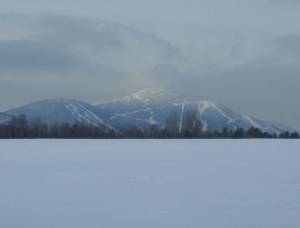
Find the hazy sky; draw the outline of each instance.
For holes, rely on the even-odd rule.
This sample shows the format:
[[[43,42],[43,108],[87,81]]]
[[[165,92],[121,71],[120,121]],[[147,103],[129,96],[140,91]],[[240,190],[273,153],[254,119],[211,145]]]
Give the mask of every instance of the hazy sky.
[[[49,98],[65,97],[79,99],[95,104],[130,93],[136,90],[149,87],[172,87],[194,100],[201,99],[209,99],[218,101],[238,111],[254,115],[263,119],[276,121],[300,129],[300,42],[300,0],[151,0],[38,0],[12,0],[8,1],[0,0],[0,110],[4,111],[9,108],[33,101]]]

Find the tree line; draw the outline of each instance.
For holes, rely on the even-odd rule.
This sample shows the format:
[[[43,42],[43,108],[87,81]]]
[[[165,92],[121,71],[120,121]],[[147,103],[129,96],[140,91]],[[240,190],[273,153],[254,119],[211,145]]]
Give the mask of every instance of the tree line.
[[[68,139],[109,139],[120,138],[129,139],[133,138],[142,139],[163,139],[188,138],[195,139],[199,138],[214,139],[221,139],[226,138],[230,139],[257,138],[290,138],[295,139],[300,138],[299,134],[296,132],[284,132],[280,134],[271,134],[267,132],[264,132],[257,128],[252,127],[247,130],[240,128],[233,130],[225,128],[221,131],[202,131],[201,120],[197,117],[195,113],[190,113],[186,118],[183,125],[179,131],[177,125],[174,125],[175,117],[171,116],[167,122],[166,126],[164,128],[160,128],[155,125],[148,129],[146,129],[135,127],[130,127],[120,132],[115,132],[111,130],[104,130],[96,126],[93,126],[84,122],[72,124],[64,123],[50,126],[39,120],[29,122],[25,114],[23,114],[17,117],[13,117],[6,125],[0,125],[0,139],[18,139],[45,138]]]

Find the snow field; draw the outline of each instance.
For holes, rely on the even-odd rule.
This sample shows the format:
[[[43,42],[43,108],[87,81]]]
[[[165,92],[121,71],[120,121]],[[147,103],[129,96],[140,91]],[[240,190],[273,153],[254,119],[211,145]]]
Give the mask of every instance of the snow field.
[[[274,227],[300,228],[300,140],[0,140],[0,228],[97,228],[101,227],[110,228],[123,227],[134,228],[187,227],[224,228],[240,227],[245,228]]]

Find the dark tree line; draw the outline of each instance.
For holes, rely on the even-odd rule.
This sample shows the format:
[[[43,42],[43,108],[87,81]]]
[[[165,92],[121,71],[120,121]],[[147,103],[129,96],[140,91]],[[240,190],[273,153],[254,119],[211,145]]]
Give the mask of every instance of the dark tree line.
[[[83,122],[70,125],[71,124],[66,123],[53,125],[49,126],[39,120],[36,120],[29,123],[27,119],[26,115],[23,114],[17,117],[13,117],[8,124],[0,126],[0,138],[7,139],[12,139],[35,138],[55,138],[62,139],[85,138],[114,138],[116,134],[112,131],[105,131],[96,126],[92,126]]]
[[[285,132],[278,135],[264,132],[257,128],[252,128],[245,130],[241,128],[234,130],[229,130],[225,128],[221,131],[202,131],[201,121],[196,112],[190,112],[186,116],[180,130],[175,123],[177,121],[176,116],[170,116],[164,129],[153,125],[150,129],[146,129],[134,127],[131,127],[118,133],[112,131],[104,130],[96,126],[93,126],[83,122],[70,125],[71,124],[66,123],[49,126],[39,120],[28,122],[26,115],[21,115],[17,117],[13,117],[8,124],[0,125],[0,138],[5,139],[45,138],[72,139],[77,139],[81,138],[92,139],[119,138],[134,138],[161,139],[184,138],[202,138],[213,139],[230,138],[234,139],[253,138],[290,138],[295,139],[300,137],[297,132],[289,133],[291,132]]]

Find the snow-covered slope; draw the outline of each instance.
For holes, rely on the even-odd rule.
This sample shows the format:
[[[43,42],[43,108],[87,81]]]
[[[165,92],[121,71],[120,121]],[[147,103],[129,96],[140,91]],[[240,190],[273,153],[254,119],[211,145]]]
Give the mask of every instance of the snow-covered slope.
[[[214,102],[205,100],[200,102],[190,103],[187,104],[187,109],[191,109],[196,110],[199,114],[200,118],[202,122],[202,126],[204,131],[208,130],[210,131],[217,130],[221,130],[225,128],[234,130],[238,128],[248,129],[252,127],[261,129],[264,132],[274,133],[278,134],[288,129],[282,126],[280,127],[270,123],[263,121],[251,116],[238,113],[232,110],[221,104]]]
[[[7,113],[11,115],[17,116],[21,114],[25,114],[30,121],[40,120],[42,122],[51,125],[66,123],[71,124],[83,122],[90,125],[105,129],[103,130],[113,129],[110,125],[104,122],[99,116],[96,108],[84,102],[68,99],[55,99],[51,100],[47,100],[41,101],[34,103],[18,108],[10,110]]]

